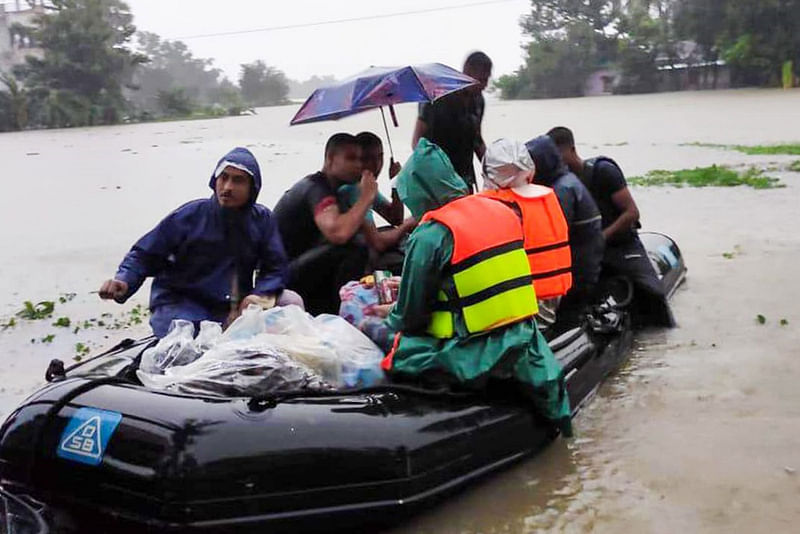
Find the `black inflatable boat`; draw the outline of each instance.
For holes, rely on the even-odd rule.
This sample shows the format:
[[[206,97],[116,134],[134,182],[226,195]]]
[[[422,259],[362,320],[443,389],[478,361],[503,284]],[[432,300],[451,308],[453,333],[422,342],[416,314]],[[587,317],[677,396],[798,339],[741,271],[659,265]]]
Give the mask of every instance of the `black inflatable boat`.
[[[553,430],[512,401],[422,390],[404,385],[317,396],[299,394],[280,397],[218,399],[157,393],[140,386],[131,370],[149,339],[137,341],[127,340],[100,357],[67,372],[54,363],[48,371],[48,383],[12,413],[0,429],[0,481],[6,504],[35,516],[13,532],[45,532],[48,527],[55,532],[177,532],[337,530],[390,523],[468,483],[538,451],[555,437]],[[632,337],[629,315],[622,308],[599,307],[584,327],[570,330],[549,342],[565,370],[574,413],[603,381],[628,355]],[[679,248],[666,235],[642,233],[642,239],[670,295],[683,280],[686,270]]]

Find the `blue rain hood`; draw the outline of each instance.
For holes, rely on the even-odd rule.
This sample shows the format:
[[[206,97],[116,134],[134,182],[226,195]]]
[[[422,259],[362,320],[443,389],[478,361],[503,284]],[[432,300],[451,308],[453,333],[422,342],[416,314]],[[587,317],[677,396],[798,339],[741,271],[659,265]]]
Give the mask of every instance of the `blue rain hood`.
[[[537,182],[549,186],[560,176],[566,173],[567,169],[562,159],[560,151],[552,139],[546,135],[542,135],[524,143],[535,165]]]
[[[248,149],[241,147],[236,147],[229,152],[219,160],[212,173],[209,183],[209,187],[215,192],[216,176],[220,166],[225,162],[230,162],[233,166],[250,174],[252,179],[253,186],[250,199],[250,204],[255,203],[262,186],[260,168],[254,155]]]
[[[254,202],[261,188],[260,169],[253,154],[245,148],[235,148],[219,160],[208,186],[215,189],[217,171],[221,166],[230,165],[250,173],[253,185],[250,204],[236,210],[228,210],[220,207],[215,194],[209,198],[190,201],[168,215],[153,229],[136,242],[121,263],[115,278],[128,283],[129,291],[119,302],[130,297],[148,277],[153,277],[150,300],[151,317],[150,323],[156,336],[163,337],[168,331],[171,321],[178,318],[198,322],[204,320],[223,322],[233,306],[248,294],[277,295],[285,288],[288,263],[276,224],[269,209]]]

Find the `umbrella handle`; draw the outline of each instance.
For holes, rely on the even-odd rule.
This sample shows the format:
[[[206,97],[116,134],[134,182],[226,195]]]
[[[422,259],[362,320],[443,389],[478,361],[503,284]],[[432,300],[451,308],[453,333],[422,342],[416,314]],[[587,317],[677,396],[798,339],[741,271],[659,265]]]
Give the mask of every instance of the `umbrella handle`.
[[[392,120],[394,127],[399,127],[399,123],[396,114],[395,110],[393,106],[394,105],[388,105],[389,109]]]
[[[384,111],[382,106],[378,109],[380,109],[382,117],[384,127],[389,147],[390,155],[390,166],[394,161],[393,154],[393,150]],[[394,120],[395,122],[395,126],[397,126],[396,119],[392,106],[389,106]]]

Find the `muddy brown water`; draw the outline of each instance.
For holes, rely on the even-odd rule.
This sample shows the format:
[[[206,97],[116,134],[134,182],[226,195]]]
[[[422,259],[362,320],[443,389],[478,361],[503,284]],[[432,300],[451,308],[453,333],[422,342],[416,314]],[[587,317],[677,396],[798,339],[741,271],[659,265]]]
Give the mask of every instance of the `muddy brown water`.
[[[763,144],[800,141],[800,91],[747,90],[515,102],[489,101],[484,128],[487,140],[503,136],[527,139],[560,123],[574,128],[582,155],[606,154],[615,158],[630,176],[658,168],[674,169],[717,164],[768,166],[788,187],[761,191],[745,188],[633,188],[645,228],[667,233],[677,239],[689,268],[689,279],[672,300],[679,328],[640,333],[628,364],[610,379],[576,420],[577,438],[557,441],[542,454],[470,488],[394,531],[444,533],[513,532],[800,532],[800,290],[800,174],[784,170],[797,156],[754,156],[686,143]],[[322,146],[331,132],[381,129],[377,111],[335,122],[288,128],[295,107],[261,109],[256,116],[211,120],[0,134],[3,193],[0,197],[0,322],[5,323],[26,301],[55,300],[63,293],[76,293],[74,301],[56,304],[55,317],[69,316],[73,327],[91,318],[110,324],[138,304],[146,304],[146,286],[125,306],[100,301],[91,293],[111,274],[131,243],[171,210],[187,200],[211,194],[206,184],[217,159],[234,145],[248,146],[260,160],[265,185],[259,201],[271,207],[290,184],[320,167]],[[4,415],[40,384],[46,363],[55,355],[71,362],[78,341],[96,351],[122,338],[147,332],[144,325],[118,330],[97,326],[77,331],[54,327],[51,320],[20,323],[0,333],[0,414]],[[402,161],[409,155],[414,106],[399,107],[401,127],[391,132],[396,156]],[[50,344],[40,338],[55,333]]]

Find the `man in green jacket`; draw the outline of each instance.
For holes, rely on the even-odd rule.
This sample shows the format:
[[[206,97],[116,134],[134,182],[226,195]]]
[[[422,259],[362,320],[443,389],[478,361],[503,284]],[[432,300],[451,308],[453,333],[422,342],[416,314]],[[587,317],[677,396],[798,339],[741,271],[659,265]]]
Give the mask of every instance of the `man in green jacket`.
[[[562,370],[532,317],[476,334],[467,334],[461,320],[457,319],[454,336],[448,338],[434,337],[428,333],[437,298],[444,284],[452,283],[453,278],[448,274],[454,250],[454,238],[447,226],[434,221],[420,223],[409,237],[397,303],[392,308],[383,310],[388,316],[385,323],[389,330],[399,333],[395,338],[393,349],[384,361],[384,369],[393,374],[417,376],[446,376],[470,388],[479,389],[484,387],[490,378],[515,382],[523,394],[532,401],[537,412],[549,420],[566,435],[571,435],[570,410]],[[427,213],[468,194],[467,186],[455,171],[446,154],[434,144],[422,138],[398,178],[396,191],[418,221]]]

